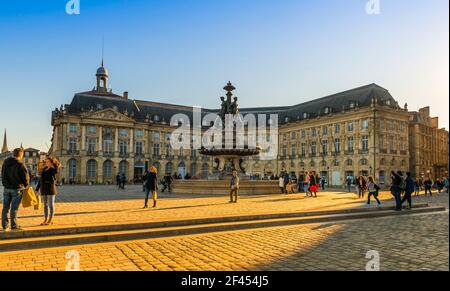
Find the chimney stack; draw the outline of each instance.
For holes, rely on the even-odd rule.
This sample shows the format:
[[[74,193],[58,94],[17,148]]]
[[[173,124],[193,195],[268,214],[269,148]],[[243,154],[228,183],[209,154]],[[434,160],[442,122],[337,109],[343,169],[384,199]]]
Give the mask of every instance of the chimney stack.
[[[126,91],[123,93],[123,97],[126,99],[128,99],[128,95],[129,95],[127,91]]]

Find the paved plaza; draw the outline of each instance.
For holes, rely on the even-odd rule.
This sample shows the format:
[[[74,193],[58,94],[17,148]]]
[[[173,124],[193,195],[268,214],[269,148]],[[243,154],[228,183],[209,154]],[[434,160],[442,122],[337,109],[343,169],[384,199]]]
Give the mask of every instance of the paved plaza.
[[[324,223],[213,233],[134,241],[85,245],[0,253],[0,270],[66,270],[68,262],[66,252],[73,251],[80,253],[80,270],[282,270],[365,270],[367,262],[366,253],[373,250],[380,254],[381,270],[449,270],[448,213],[443,213]],[[153,221],[160,221],[257,214],[343,209],[364,207],[364,201],[357,198],[356,194],[336,191],[319,193],[319,198],[304,198],[304,194],[286,195],[243,196],[238,204],[229,204],[227,197],[166,194],[160,195],[159,208],[146,210],[142,209],[142,193],[139,186],[131,186],[122,192],[111,186],[64,186],[59,188],[60,194],[57,200],[57,224],[53,228],[87,225]],[[42,218],[40,211],[20,209],[20,222],[26,229],[36,229]],[[425,202],[448,206],[448,194],[441,194],[432,198],[426,197],[415,198],[414,203]],[[381,193],[385,205],[392,204],[390,193]]]

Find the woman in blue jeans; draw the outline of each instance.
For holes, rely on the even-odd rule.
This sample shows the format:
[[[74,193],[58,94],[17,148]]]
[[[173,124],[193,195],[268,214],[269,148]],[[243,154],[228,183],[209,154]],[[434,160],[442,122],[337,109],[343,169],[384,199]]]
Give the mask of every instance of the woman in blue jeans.
[[[47,157],[46,162],[45,160],[46,165],[42,172],[41,177],[36,190],[40,192],[44,205],[44,214],[45,218],[41,225],[53,225],[54,211],[55,198],[57,194],[56,184],[58,171],[60,164],[58,160],[51,157]]]

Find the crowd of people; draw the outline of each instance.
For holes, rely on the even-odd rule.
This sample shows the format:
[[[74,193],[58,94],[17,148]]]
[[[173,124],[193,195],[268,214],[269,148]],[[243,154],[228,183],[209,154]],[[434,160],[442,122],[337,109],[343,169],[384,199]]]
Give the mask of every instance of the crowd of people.
[[[13,151],[13,157],[6,159],[1,170],[2,183],[4,187],[2,217],[2,231],[6,231],[9,227],[13,230],[22,230],[17,221],[17,215],[23,196],[30,187],[30,177],[26,168],[23,163],[24,149],[18,148]],[[433,196],[433,189],[440,193],[444,191],[449,192],[449,177],[433,180],[429,178],[423,179],[419,178],[414,179],[409,171],[405,175],[400,171],[391,173],[390,193],[395,197],[395,209],[401,211],[405,202],[407,210],[412,208],[412,197],[420,195],[420,191],[425,191],[425,195]],[[54,225],[55,213],[55,198],[57,194],[57,177],[61,165],[57,159],[49,156],[45,161],[45,166],[42,170],[35,189],[43,203],[44,220],[40,226]],[[326,179],[320,176],[314,171],[304,172],[297,177],[295,173],[289,173],[284,171],[278,176],[271,175],[267,180],[278,180],[280,190],[282,194],[304,193],[306,197],[317,198],[318,190],[324,190],[327,183]],[[148,208],[150,196],[153,202],[153,208],[157,207],[159,184],[163,186],[161,192],[172,192],[172,187],[174,180],[183,179],[194,179],[189,174],[185,175],[166,173],[159,182],[158,177],[158,169],[153,166],[143,174],[143,191],[145,192],[144,209]],[[368,193],[366,206],[370,206],[373,196],[379,208],[381,204],[379,193],[381,188],[375,181],[373,177],[358,176],[356,179],[349,175],[346,179],[346,188],[351,193],[354,186],[359,199],[366,199],[364,194]],[[240,184],[239,174],[234,170],[230,179],[230,203],[237,203]],[[127,177],[121,172],[116,178],[118,189],[125,189]]]

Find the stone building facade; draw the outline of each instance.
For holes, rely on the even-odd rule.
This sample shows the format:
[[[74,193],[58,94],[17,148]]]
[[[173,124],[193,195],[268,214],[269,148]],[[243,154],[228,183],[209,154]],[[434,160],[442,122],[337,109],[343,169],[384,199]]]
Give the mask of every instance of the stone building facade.
[[[416,177],[429,177],[433,179],[448,177],[449,153],[449,135],[448,131],[442,128],[439,128],[439,118],[430,116],[430,107],[425,107],[416,112],[410,112],[409,135],[409,140],[411,151],[410,159],[411,171]]]
[[[286,171],[299,174],[305,171],[315,171],[328,180],[330,185],[339,186],[343,184],[347,175],[372,175],[382,183],[389,183],[390,170],[409,171],[412,149],[409,132],[411,115],[406,106],[401,107],[385,88],[372,84],[294,106],[263,108],[248,108],[239,110],[242,115],[253,114],[277,115],[279,124],[279,141],[278,156],[272,160],[263,160],[258,157],[248,158],[243,162],[248,174],[261,177]],[[63,166],[61,177],[67,183],[114,183],[116,174],[124,173],[130,181],[139,181],[144,170],[155,164],[160,174],[169,173],[189,174],[194,177],[205,179],[211,174],[215,161],[211,158],[200,155],[198,150],[187,149],[173,150],[169,142],[171,134],[177,127],[170,127],[171,116],[181,113],[193,118],[193,107],[182,106],[130,99],[127,92],[120,95],[114,94],[108,87],[109,71],[102,65],[97,72],[97,86],[91,91],[76,94],[70,104],[63,105],[52,113],[53,132],[51,154],[59,158]],[[220,109],[202,109],[202,116],[211,113],[217,113]],[[448,145],[448,137],[441,133],[440,142]]]

